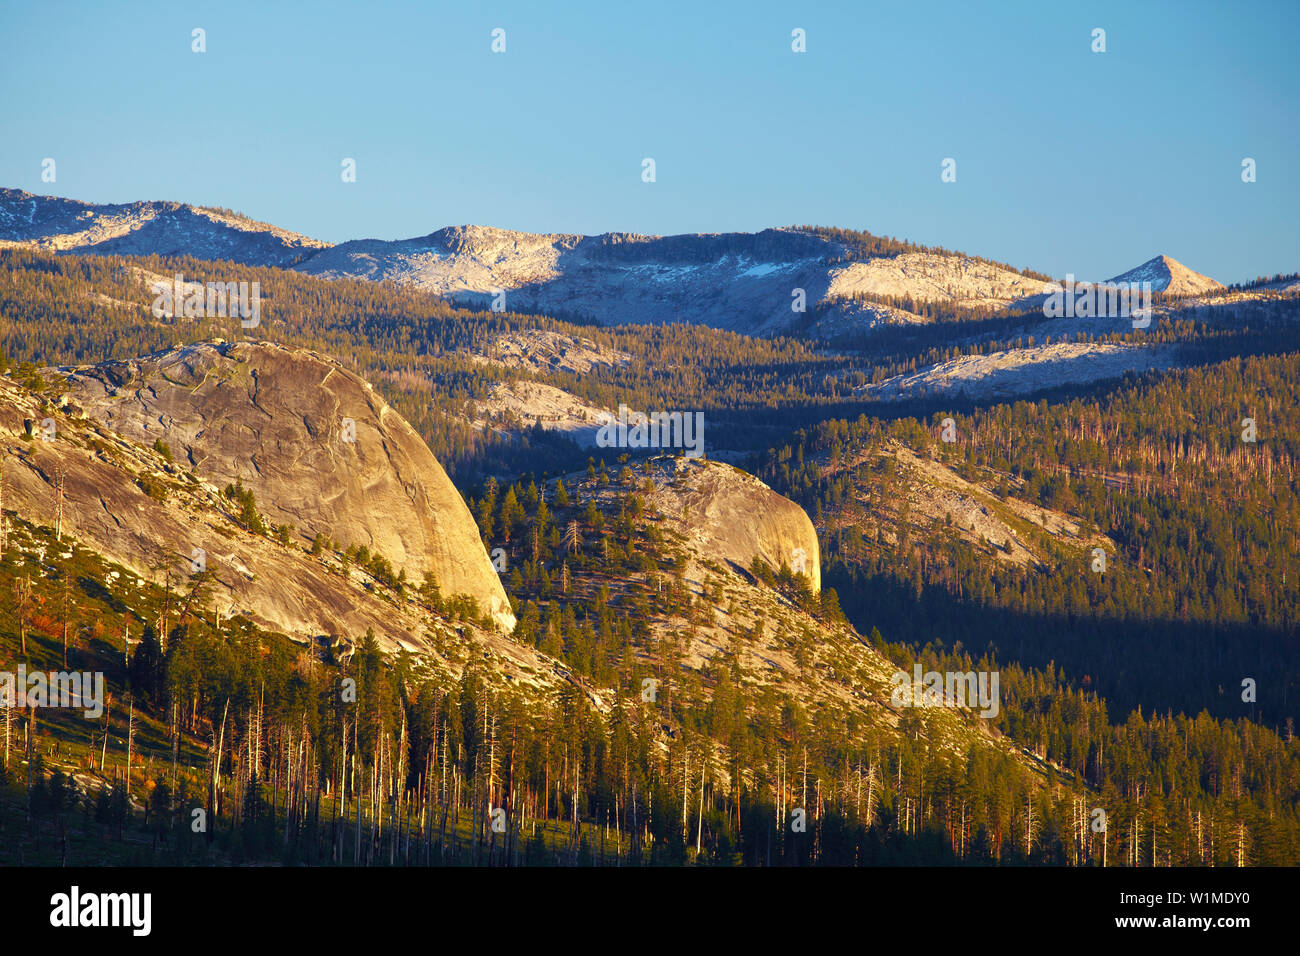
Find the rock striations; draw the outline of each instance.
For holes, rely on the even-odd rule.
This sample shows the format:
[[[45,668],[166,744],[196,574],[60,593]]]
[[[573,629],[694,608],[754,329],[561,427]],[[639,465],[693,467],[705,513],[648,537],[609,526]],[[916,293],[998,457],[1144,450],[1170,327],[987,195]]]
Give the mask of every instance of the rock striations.
[[[444,596],[468,594],[507,631],[515,624],[508,601],[464,500],[418,434],[365,381],[318,353],[270,344],[213,342],[182,347],[139,359],[64,370],[70,401],[123,437],[147,446],[161,439],[184,468],[217,490],[237,481],[254,493],[258,510],[274,525],[292,525],[300,543],[323,533],[340,546],[363,545],[417,583],[431,573]]]
[[[783,566],[808,575],[815,593],[821,588],[818,538],[812,521],[799,505],[783,496],[752,475],[726,463],[702,459],[654,458],[654,490],[648,494],[648,502],[685,540],[690,550],[715,561],[725,561],[747,572],[757,556],[777,571]]]

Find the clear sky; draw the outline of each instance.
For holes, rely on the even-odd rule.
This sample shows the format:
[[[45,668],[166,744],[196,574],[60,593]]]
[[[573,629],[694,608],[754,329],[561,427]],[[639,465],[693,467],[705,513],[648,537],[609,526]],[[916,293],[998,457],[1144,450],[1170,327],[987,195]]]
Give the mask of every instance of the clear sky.
[[[1103,279],[1163,252],[1224,282],[1300,269],[1300,65],[1300,2],[1006,2],[684,2],[617,0],[500,3],[176,2],[71,3],[0,0],[0,185],[97,202],[167,199],[228,207],[319,239],[406,238],[452,224],[475,223],[536,232],[718,232],[807,223],[857,228],[978,254],[1058,274]],[[356,159],[357,182],[340,181],[343,158]],[[1257,182],[1241,182],[1244,157],[1257,160]],[[941,183],[941,162],[956,159],[957,182]],[[194,27],[206,30],[206,54],[191,52]],[[1092,30],[1106,30],[1106,53],[1092,53]],[[491,30],[505,29],[506,52],[493,54]],[[57,181],[41,182],[45,157],[56,159]],[[657,182],[641,182],[645,157],[655,159]],[[791,50],[794,28],[806,30],[806,53]]]

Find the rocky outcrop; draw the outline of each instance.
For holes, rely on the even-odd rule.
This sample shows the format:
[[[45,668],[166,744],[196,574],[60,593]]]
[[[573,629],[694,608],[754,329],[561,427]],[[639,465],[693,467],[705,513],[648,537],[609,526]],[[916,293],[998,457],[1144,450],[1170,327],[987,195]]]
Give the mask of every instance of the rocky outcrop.
[[[727,562],[747,572],[756,556],[775,570],[783,566],[807,574],[815,591],[820,592],[819,545],[815,529],[805,510],[752,475],[728,464],[704,459],[662,458],[652,461],[654,489],[648,496],[650,506],[674,529],[684,537],[689,548],[702,558]]]
[[[831,300],[859,295],[910,297],[919,301],[932,301],[964,306],[999,306],[1042,291],[1044,281],[1023,275],[1011,269],[969,257],[925,252],[910,252],[891,257],[880,257],[861,262],[854,262],[834,270],[831,274],[827,298]]]
[[[898,375],[860,387],[859,392],[884,401],[953,398],[987,400],[1026,396],[1066,386],[1084,384],[1120,378],[1128,373],[1176,368],[1177,354],[1173,348],[1126,343],[1058,342],[1053,344],[967,355]]]
[[[418,434],[364,380],[316,352],[270,344],[213,342],[182,347],[135,360],[60,370],[70,401],[104,426],[141,445],[164,442],[179,465],[215,491],[237,481],[254,493],[258,511],[273,525],[293,525],[293,541],[306,545],[320,532],[342,547],[362,544],[416,584],[431,573],[444,595],[469,594],[504,630],[512,629],[515,618],[464,500]]]

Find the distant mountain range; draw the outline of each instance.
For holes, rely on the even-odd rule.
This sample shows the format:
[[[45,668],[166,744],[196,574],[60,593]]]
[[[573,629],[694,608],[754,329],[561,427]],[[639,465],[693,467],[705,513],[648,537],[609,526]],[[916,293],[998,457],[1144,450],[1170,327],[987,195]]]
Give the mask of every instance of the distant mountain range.
[[[621,233],[598,235],[532,234],[479,226],[446,227],[419,238],[393,241],[362,239],[333,245],[226,211],[169,201],[100,205],[0,188],[0,243],[65,252],[137,255],[184,255],[249,265],[290,268],[321,277],[389,281],[430,291],[460,306],[543,313],[610,324],[693,323],[750,334],[778,334],[806,324],[805,315],[820,312],[819,322],[855,325],[926,321],[910,312],[874,301],[884,299],[999,309],[1019,302],[1030,304],[1045,291],[1043,277],[984,259],[893,242],[885,254],[866,254],[831,231],[782,228],[753,233],[701,234],[663,237]],[[1190,296],[1223,289],[1217,282],[1162,254],[1109,281],[1150,281],[1154,291]]]
[[[191,255],[199,258],[234,261],[242,264],[288,267],[308,253],[328,248],[329,244],[239,216],[232,212],[173,202],[140,202],[121,204],[97,205],[69,199],[38,196],[18,190],[0,188],[0,242],[64,252],[134,255]]]

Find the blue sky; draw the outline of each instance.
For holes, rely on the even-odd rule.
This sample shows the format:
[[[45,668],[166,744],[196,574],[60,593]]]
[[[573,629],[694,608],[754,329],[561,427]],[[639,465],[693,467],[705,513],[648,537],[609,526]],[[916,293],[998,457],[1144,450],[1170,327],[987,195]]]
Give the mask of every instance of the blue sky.
[[[720,232],[805,222],[860,228],[1080,277],[1107,278],[1161,252],[1226,282],[1300,269],[1299,2],[952,3],[668,2],[382,3],[35,3],[0,0],[0,185],[98,202],[167,199],[227,207],[324,240],[415,237],[449,224],[476,223],[537,232]],[[194,27],[206,29],[207,53],[190,52]],[[357,160],[357,182],[341,182],[342,158]],[[1241,182],[1242,158],[1257,160],[1257,182]],[[791,52],[791,29],[806,30],[807,53]],[[491,53],[491,30],[506,29],[506,53]],[[57,160],[57,182],[40,181],[45,156]],[[956,159],[957,182],[940,182],[941,162]],[[657,182],[641,182],[644,157],[656,159]],[[1106,29],[1106,53],[1090,50],[1095,27]]]

